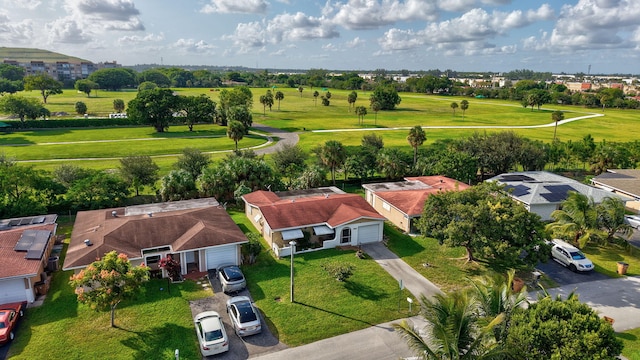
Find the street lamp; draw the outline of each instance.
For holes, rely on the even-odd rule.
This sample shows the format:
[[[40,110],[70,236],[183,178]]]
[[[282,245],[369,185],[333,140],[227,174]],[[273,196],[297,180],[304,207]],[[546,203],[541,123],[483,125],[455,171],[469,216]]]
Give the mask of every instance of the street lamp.
[[[290,300],[293,304],[294,300],[294,258],[295,246],[298,244],[293,240],[289,242],[291,254],[290,252],[290,260],[291,258],[290,265]]]

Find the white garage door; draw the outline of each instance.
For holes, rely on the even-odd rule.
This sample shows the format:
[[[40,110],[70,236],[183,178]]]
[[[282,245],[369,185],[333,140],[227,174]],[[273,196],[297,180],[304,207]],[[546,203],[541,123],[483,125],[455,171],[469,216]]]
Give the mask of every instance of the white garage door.
[[[221,246],[209,249],[206,250],[206,265],[207,269],[215,269],[219,266],[225,264],[233,264],[237,265],[237,251],[236,249],[237,245],[230,245],[226,246]]]
[[[23,279],[15,279],[11,280],[0,281],[0,304],[6,303],[23,301],[27,300],[26,292]]]
[[[358,227],[358,244],[376,242],[380,240],[380,224],[375,224],[371,225],[362,226]]]

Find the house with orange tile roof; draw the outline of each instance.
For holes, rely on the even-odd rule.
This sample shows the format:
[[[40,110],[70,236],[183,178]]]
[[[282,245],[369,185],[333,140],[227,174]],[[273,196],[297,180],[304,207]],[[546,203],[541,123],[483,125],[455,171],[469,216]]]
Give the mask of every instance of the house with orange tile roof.
[[[57,214],[50,215],[16,218],[0,220],[0,280],[0,304],[5,303],[26,301],[33,302],[40,293],[44,294],[48,286],[47,270],[51,271],[55,270],[49,262],[55,240]]]
[[[382,241],[385,217],[376,212],[362,197],[356,194],[348,194],[334,187],[281,192],[257,191],[242,196],[245,206],[245,215],[269,244],[277,256],[281,257],[290,255],[290,242],[295,240],[296,244],[295,253],[332,248],[339,246],[358,246],[363,244]]]
[[[200,199],[131,206],[122,208],[104,209],[78,212],[62,270],[72,270],[79,271],[111,251],[126,254],[133,265],[145,264],[151,268],[152,274],[165,277],[169,274],[158,266],[161,259],[169,255],[181,264],[181,274],[185,275],[191,272],[203,272],[225,264],[241,264],[241,244],[248,242],[247,238],[221,205],[213,198]]]
[[[392,182],[364,184],[365,194],[366,201],[374,207],[377,212],[384,216],[395,225],[402,230],[408,233],[418,233],[414,223],[421,217],[425,202],[430,195],[436,193],[444,191],[455,191],[467,189],[469,185],[447,177],[441,176],[421,176],[419,177],[406,177],[404,181]]]

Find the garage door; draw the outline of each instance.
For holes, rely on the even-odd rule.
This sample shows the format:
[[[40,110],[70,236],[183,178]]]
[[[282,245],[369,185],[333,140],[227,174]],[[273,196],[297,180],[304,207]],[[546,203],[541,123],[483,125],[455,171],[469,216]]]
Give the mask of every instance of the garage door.
[[[375,224],[371,225],[362,226],[358,227],[358,244],[376,242],[380,240],[380,224]]]
[[[11,280],[0,281],[0,304],[6,303],[23,301],[27,300],[25,287],[24,286],[24,279],[13,279]]]
[[[229,245],[227,246],[222,246],[211,248],[206,250],[206,265],[207,269],[214,269],[221,265],[226,264],[233,264],[238,265],[237,260],[237,251],[236,249],[237,245]]]

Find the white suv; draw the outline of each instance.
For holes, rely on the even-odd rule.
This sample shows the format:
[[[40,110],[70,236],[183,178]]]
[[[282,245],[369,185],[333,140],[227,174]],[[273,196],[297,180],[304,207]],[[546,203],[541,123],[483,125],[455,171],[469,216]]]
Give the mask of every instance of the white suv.
[[[593,264],[578,248],[561,240],[555,239],[551,241],[552,248],[551,251],[551,255],[554,260],[573,271],[582,271],[580,272],[590,271],[594,268]]]

